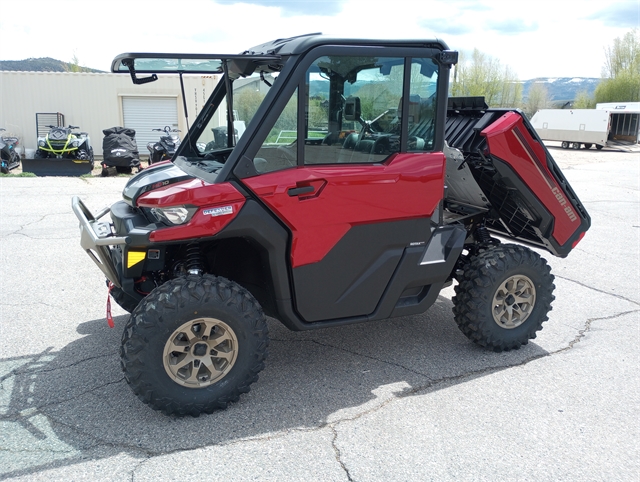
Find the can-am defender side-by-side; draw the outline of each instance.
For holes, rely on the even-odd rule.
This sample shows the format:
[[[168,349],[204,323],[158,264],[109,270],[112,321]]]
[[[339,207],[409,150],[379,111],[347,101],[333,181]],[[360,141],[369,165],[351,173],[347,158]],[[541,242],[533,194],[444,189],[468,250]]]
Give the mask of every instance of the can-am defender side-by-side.
[[[591,224],[588,214],[525,117],[516,109],[490,109],[478,98],[447,99],[449,73],[458,56],[439,40],[356,40],[310,35],[273,41],[235,55],[122,54],[114,60],[112,71],[129,73],[136,84],[153,80],[160,73],[221,75],[221,80],[170,162],[159,163],[135,175],[124,188],[122,200],[94,216],[77,196],[71,203],[80,223],[82,246],[105,274],[114,299],[131,314],[122,337],[121,360],[127,382],[142,401],[168,414],[195,415],[226,407],[249,389],[264,366],[268,345],[266,316],[274,317],[293,330],[307,330],[423,313],[455,278],[454,320],[471,341],[495,351],[516,349],[536,336],[552,307],[554,280],[546,261],[526,245],[564,257],[575,247]],[[247,128],[238,134],[234,119],[242,119]],[[108,213],[112,221],[99,221]]]

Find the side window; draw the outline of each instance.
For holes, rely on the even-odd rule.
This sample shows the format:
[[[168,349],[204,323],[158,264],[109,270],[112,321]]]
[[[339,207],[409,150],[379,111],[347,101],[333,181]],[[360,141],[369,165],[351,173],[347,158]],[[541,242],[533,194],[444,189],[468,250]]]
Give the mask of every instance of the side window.
[[[410,93],[407,119],[408,127],[408,138],[406,151],[432,151],[434,142],[434,133],[436,110],[436,92],[438,72],[437,64],[431,59],[421,59],[413,58],[411,64]]]
[[[281,113],[267,137],[258,151],[254,160],[254,165],[259,173],[269,172],[293,167],[297,165],[297,108],[298,90],[296,90]]]
[[[306,86],[306,124],[304,158],[304,164],[360,163],[380,163],[391,154],[399,151],[400,145],[401,120],[398,110],[402,95],[404,73],[404,58],[344,56],[325,56],[317,59],[307,71]]]

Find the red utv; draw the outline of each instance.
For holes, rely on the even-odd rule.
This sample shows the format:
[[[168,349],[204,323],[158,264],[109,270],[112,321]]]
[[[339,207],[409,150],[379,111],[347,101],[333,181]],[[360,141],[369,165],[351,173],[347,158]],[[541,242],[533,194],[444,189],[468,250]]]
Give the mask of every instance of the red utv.
[[[454,321],[473,342],[495,351],[516,349],[535,337],[552,306],[554,279],[545,260],[526,246],[544,249],[556,256],[566,257],[591,225],[588,214],[525,117],[517,109],[490,109],[481,98],[447,98],[449,73],[458,56],[439,40],[349,40],[310,35],[266,43],[236,55],[122,54],[114,60],[112,71],[129,73],[136,84],[153,80],[158,73],[221,75],[221,80],[170,162],[141,171],[126,184],[122,199],[95,217],[77,196],[72,206],[81,223],[81,244],[107,277],[115,300],[131,314],[123,334],[121,356],[126,379],[141,400],[166,414],[195,415],[226,407],[249,389],[264,366],[268,343],[266,316],[274,317],[293,330],[307,330],[423,313],[455,278]],[[99,221],[108,213],[111,221]]]

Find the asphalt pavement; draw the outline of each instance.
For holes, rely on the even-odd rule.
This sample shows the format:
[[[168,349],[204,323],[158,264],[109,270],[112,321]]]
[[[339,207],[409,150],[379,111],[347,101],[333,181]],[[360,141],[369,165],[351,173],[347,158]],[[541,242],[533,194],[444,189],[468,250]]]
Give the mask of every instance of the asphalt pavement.
[[[78,194],[94,213],[118,200],[127,177],[49,178],[0,177],[0,467],[0,480],[57,481],[229,480],[326,481],[506,480],[639,481],[640,335],[640,150],[567,151],[549,148],[592,218],[592,227],[574,251],[564,260],[545,253],[555,275],[556,297],[550,317],[536,339],[517,352],[491,353],[472,344],[456,327],[451,310],[451,288],[443,292],[434,306],[422,315],[305,333],[292,333],[274,320],[269,320],[271,344],[266,368],[250,392],[226,410],[195,418],[167,417],[150,409],[134,396],[122,376],[118,355],[121,333],[128,315],[114,304],[115,328],[110,330],[105,320],[107,291],[102,274],[80,247],[78,223],[71,209],[71,196]]]

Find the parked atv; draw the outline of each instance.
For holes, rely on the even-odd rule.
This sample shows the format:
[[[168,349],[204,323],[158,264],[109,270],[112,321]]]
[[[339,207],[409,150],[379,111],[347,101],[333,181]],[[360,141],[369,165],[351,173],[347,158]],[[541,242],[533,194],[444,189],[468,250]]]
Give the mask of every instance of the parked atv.
[[[190,72],[222,77],[170,163],[149,167],[128,181],[121,200],[94,216],[77,196],[71,204],[80,222],[81,246],[102,270],[115,300],[131,314],[122,337],[121,362],[127,382],[142,401],[167,414],[194,415],[225,407],[248,391],[264,367],[268,343],[266,316],[274,317],[293,330],[310,330],[419,314],[430,308],[443,288],[455,282],[453,319],[470,341],[494,351],[515,350],[536,336],[547,316],[554,298],[554,278],[546,261],[528,245],[564,258],[579,243],[590,225],[590,217],[525,116],[518,109],[490,109],[481,98],[448,98],[448,80],[458,55],[439,40],[347,40],[311,35],[265,43],[238,55],[122,54],[113,61],[112,72],[128,72],[136,84],[152,81],[158,69],[177,64]],[[235,95],[235,79],[248,79],[269,87],[257,109],[248,103],[255,97]],[[242,136],[220,134],[235,132],[233,110],[256,113]],[[265,74],[278,75],[276,83],[266,81]]]
[[[23,163],[23,171],[32,172],[37,175],[50,176],[73,176],[91,173],[94,165],[94,155],[89,136],[86,132],[73,132],[80,127],[70,125],[66,127],[48,125],[49,131],[44,137],[38,137],[34,159],[25,159]]]
[[[103,159],[101,163],[102,168],[101,175],[103,177],[118,173],[131,174],[134,169],[141,170],[139,154],[135,137],[136,133],[134,129],[117,126],[103,130]]]
[[[18,143],[18,137],[8,137],[0,136],[0,173],[7,174],[12,170],[20,165],[20,156],[15,149]],[[0,132],[7,130],[3,128],[0,128]]]
[[[166,160],[168,160],[172,158],[180,144],[180,140],[177,134],[180,130],[171,128],[170,126],[166,126],[162,129],[151,129],[154,131],[165,132],[156,143],[148,143],[147,147],[149,151],[149,165]]]
[[[73,132],[73,129],[77,129],[80,127],[70,125],[66,127],[61,127],[49,125],[50,130],[44,138],[38,138],[38,147],[35,153],[35,158],[62,158],[83,161],[89,161],[93,164],[93,149],[90,144],[90,138],[86,132]]]

